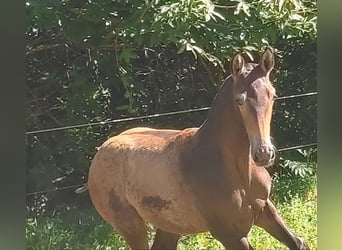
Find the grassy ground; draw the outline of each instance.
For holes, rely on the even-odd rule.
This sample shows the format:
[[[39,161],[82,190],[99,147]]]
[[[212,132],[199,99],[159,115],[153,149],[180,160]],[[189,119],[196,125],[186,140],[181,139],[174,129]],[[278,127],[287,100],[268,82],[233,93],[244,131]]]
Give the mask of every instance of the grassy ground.
[[[123,239],[112,231],[111,227],[104,222],[99,216],[94,209],[84,211],[73,211],[58,218],[52,218],[40,217],[27,219],[26,235],[27,243],[27,249],[44,250],[49,249],[54,249],[58,250],[65,249],[79,250],[83,249],[98,250],[124,250],[129,249]],[[277,199],[276,205],[281,215],[294,232],[306,241],[312,250],[317,249],[317,209],[316,205],[317,199],[316,181],[312,181],[310,186],[301,194],[286,200]],[[178,246],[178,250],[202,250],[211,249],[213,250],[224,249],[220,243],[215,240],[207,233],[184,236],[180,239]],[[249,235],[249,239],[253,247],[258,250],[287,249],[286,247],[273,238],[263,230],[254,226]],[[152,232],[150,237],[152,240]]]

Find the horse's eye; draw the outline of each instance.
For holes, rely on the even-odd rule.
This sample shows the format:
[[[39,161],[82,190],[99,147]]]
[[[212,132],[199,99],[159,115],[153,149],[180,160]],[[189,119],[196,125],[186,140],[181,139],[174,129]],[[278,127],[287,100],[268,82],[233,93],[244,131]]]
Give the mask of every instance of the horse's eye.
[[[236,100],[237,104],[240,106],[244,104],[246,100],[246,92],[245,92],[241,94],[240,94]]]
[[[240,106],[243,105],[244,101],[242,98],[239,98],[236,100],[238,105]]]

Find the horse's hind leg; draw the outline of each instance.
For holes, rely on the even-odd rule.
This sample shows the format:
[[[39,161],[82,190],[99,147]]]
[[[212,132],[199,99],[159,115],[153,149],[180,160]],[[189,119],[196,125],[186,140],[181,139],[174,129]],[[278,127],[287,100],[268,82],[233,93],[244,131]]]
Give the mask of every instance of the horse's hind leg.
[[[133,250],[147,250],[149,249],[147,237],[147,233],[144,221],[136,214],[132,212],[127,212],[130,214],[129,218],[121,218],[116,220],[114,227],[119,233],[126,241],[131,248]]]
[[[270,200],[267,200],[266,206],[263,209],[258,215],[255,221],[255,225],[263,228],[267,231],[274,237],[288,246],[292,250],[310,250],[307,244],[290,230],[277,212],[276,208],[274,206]]]
[[[180,236],[181,235],[178,235],[163,231],[159,229],[157,229],[157,230],[153,244],[151,250],[176,250],[177,248],[177,243]]]
[[[148,242],[146,225],[133,206],[126,201],[121,199],[112,192],[109,196],[109,206],[101,207],[97,207],[97,209],[103,218],[122,236],[131,248],[133,250],[149,250]]]

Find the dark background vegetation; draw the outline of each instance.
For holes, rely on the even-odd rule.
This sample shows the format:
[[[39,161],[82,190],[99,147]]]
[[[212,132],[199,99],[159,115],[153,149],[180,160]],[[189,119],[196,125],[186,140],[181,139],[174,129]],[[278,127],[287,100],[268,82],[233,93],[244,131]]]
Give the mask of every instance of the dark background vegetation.
[[[55,1],[30,0],[26,2],[27,24],[26,36],[27,94],[26,129],[30,131],[130,117],[209,106],[220,84],[229,73],[229,59],[237,51],[243,52],[247,60],[258,60],[258,56],[265,46],[272,46],[276,52],[276,67],[272,76],[278,96],[282,96],[316,91],[316,51],[317,41],[316,18],[316,1],[306,0],[248,1],[198,0],[142,1],[138,0],[96,1],[67,0]],[[26,170],[26,187],[27,193],[58,188],[85,182],[90,162],[98,146],[109,136],[135,126],[150,126],[158,128],[181,128],[199,126],[205,118],[206,111],[97,126],[92,126],[42,133],[26,134],[27,165]],[[271,133],[278,148],[316,142],[316,117],[317,101],[315,96],[276,101]],[[72,188],[54,192],[40,193],[26,196],[27,216],[42,215],[52,215],[75,207],[80,208],[89,206],[89,199],[85,196],[77,196]],[[315,149],[296,151],[287,151],[280,154],[276,177],[282,181],[311,174],[313,170],[307,161],[315,161]]]

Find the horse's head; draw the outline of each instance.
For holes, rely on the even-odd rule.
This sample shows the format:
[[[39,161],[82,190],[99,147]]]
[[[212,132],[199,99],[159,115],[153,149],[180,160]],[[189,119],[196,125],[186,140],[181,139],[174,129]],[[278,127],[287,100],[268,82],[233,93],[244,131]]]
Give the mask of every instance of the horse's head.
[[[261,166],[267,166],[271,164],[275,157],[275,151],[270,138],[270,125],[272,113],[272,109],[275,95],[275,91],[269,78],[269,75],[274,66],[274,55],[271,49],[267,48],[261,57],[259,64],[254,64],[250,63],[246,64],[243,58],[240,54],[236,54],[231,61],[231,72],[234,83],[234,102],[241,115],[244,126],[248,135],[251,147],[251,155],[256,165]]]

